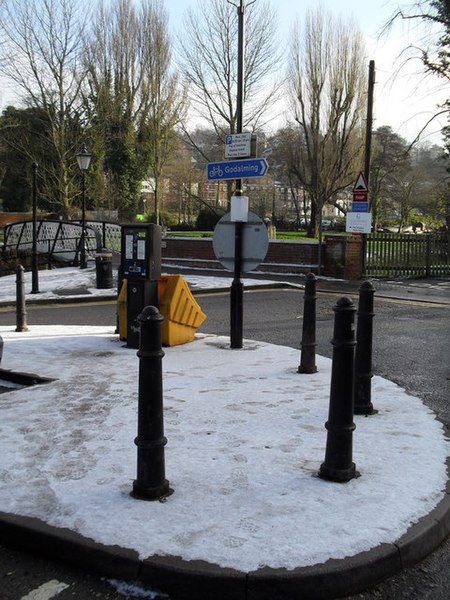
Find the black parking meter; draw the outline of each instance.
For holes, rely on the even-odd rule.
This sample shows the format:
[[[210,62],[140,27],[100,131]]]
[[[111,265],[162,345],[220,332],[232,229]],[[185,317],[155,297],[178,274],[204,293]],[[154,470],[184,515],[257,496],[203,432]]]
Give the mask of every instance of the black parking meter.
[[[158,284],[161,274],[161,227],[153,224],[126,224],[121,226],[121,268],[123,276],[127,281],[127,346],[133,348],[139,348],[139,325],[137,318],[145,306],[152,305],[158,308]]]

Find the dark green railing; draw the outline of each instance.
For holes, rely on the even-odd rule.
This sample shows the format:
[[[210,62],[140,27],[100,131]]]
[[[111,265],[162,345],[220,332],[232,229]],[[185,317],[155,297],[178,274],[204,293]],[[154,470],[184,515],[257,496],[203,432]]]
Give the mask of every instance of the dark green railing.
[[[415,278],[426,277],[443,277],[450,276],[449,243],[449,233],[409,234],[377,233],[364,235],[364,275],[372,277],[411,277]]]

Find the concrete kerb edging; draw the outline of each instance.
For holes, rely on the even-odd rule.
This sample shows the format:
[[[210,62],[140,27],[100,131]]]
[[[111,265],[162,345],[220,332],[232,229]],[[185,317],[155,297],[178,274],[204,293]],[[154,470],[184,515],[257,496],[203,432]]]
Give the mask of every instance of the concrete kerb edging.
[[[36,296],[32,298],[26,297],[26,306],[33,306],[45,304],[58,304],[63,305],[80,303],[108,303],[117,301],[117,292],[100,296],[93,295],[73,296],[64,296],[48,298],[40,298]],[[380,300],[391,300],[403,302],[415,302],[439,306],[446,306],[450,304],[450,299],[417,296],[407,297],[398,293],[376,290],[376,298]],[[283,282],[273,282],[269,284],[257,284],[249,286],[245,286],[245,291],[255,291],[263,289],[304,289],[304,283]],[[357,297],[359,292],[359,288],[349,289],[324,289],[319,286],[316,290],[318,294],[331,295],[347,295],[351,297]],[[196,289],[191,290],[193,295],[211,295],[221,293],[228,293],[229,287],[220,286],[212,288]],[[0,308],[9,308],[13,309],[16,306],[14,301],[0,301]]]
[[[112,293],[99,296],[94,295],[72,296],[65,296],[46,298],[36,296],[32,298],[26,297],[26,306],[33,306],[45,304],[61,304],[92,303],[113,302],[117,301],[117,293]],[[292,287],[299,287],[303,289],[303,285],[292,284],[288,282],[276,282],[268,284],[257,284],[245,287],[245,291],[259,290],[264,289],[284,289]],[[229,292],[229,287],[218,287],[214,288],[194,289],[190,291],[194,296]],[[12,301],[4,302],[0,300],[0,308],[15,308],[15,302]],[[231,286],[231,278],[230,283]]]
[[[343,559],[331,559],[324,563],[292,570],[265,568],[247,573],[202,561],[187,561],[175,556],[155,556],[141,561],[135,551],[115,546],[105,546],[68,529],[58,528],[47,524],[38,519],[0,512],[0,543],[7,546],[45,556],[106,577],[146,583],[155,589],[184,600],[196,600],[213,597],[217,600],[284,600],[298,596],[306,600],[317,600],[328,599],[356,594],[373,586],[422,560],[442,543],[450,533],[450,481],[448,481],[445,495],[436,508],[413,525],[399,540],[381,545],[368,551]],[[450,458],[446,464],[450,469]]]

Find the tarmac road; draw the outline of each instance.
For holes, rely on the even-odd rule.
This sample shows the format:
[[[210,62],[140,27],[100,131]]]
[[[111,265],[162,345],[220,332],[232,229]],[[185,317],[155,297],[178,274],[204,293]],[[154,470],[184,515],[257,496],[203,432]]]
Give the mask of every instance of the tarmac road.
[[[384,299],[375,297],[373,372],[396,382],[424,400],[447,426],[450,422],[450,375],[449,371],[450,341],[449,306],[410,301]],[[69,585],[56,596],[60,600],[72,598],[81,600],[95,598],[116,600],[125,596],[119,594],[105,581],[62,565],[51,563],[0,547],[0,600],[18,600],[52,579]],[[303,298],[303,290],[281,289],[246,293],[244,299],[244,337],[300,348]],[[450,596],[450,540],[448,540],[422,563],[393,577],[371,590],[353,597],[363,600],[447,600]],[[111,324],[115,323],[115,304],[101,304],[96,305],[57,306],[28,308],[28,324]],[[200,331],[229,335],[229,295],[225,294],[200,294],[196,297],[208,317]],[[332,308],[340,294],[320,293],[317,302],[317,352],[330,357],[333,320]],[[15,324],[15,316],[13,312],[0,311],[0,324]]]

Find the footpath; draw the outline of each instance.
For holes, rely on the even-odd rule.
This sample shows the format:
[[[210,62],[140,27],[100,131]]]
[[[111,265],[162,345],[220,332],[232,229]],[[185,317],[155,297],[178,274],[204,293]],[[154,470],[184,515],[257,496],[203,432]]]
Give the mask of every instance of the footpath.
[[[361,476],[341,485],[316,477],[324,458],[331,366],[331,360],[317,356],[318,374],[298,375],[298,351],[244,339],[244,349],[231,351],[226,338],[199,334],[191,344],[164,349],[164,393],[166,449],[166,475],[175,492],[163,502],[143,502],[130,497],[136,462],[136,352],[120,343],[112,327],[34,326],[22,334],[4,325],[0,329],[4,344],[1,371],[32,371],[48,381],[0,394],[0,421],[2,425],[2,451],[0,455],[0,543],[43,554],[116,579],[138,581],[177,600],[277,600],[333,598],[357,593],[423,559],[450,534],[450,497],[448,443],[443,426],[420,400],[380,376],[373,377],[372,398],[378,413],[369,417],[355,416],[354,461]],[[27,294],[27,302],[83,301],[115,297],[115,290],[95,290],[95,269],[64,269],[41,276],[39,294]],[[379,298],[450,305],[450,281],[373,282]],[[193,292],[226,288],[230,280],[194,275],[185,277]],[[319,279],[318,293],[357,294],[360,283]],[[0,306],[12,305],[15,277],[0,278]],[[300,277],[287,283],[244,279],[244,285],[303,285]]]

